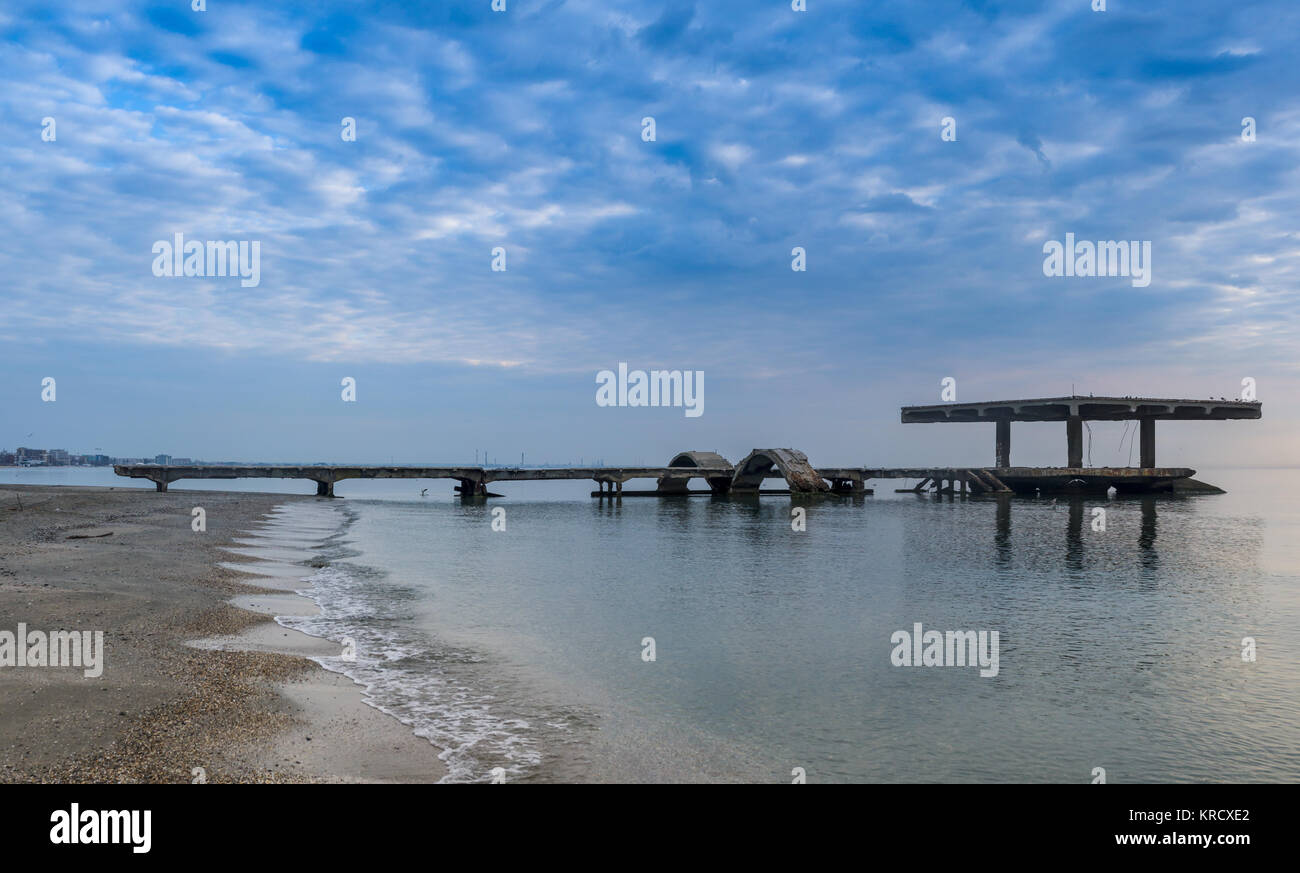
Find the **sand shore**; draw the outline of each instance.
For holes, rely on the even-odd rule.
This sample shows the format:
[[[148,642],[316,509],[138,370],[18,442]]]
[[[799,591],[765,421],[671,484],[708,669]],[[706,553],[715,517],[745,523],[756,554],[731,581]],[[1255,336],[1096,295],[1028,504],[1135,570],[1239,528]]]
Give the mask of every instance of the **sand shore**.
[[[315,608],[306,599],[259,585],[259,579],[218,565],[234,557],[221,549],[277,505],[310,497],[207,491],[156,493],[144,489],[2,485],[0,489],[0,629],[103,631],[103,675],[89,679],[77,668],[0,666],[0,782],[192,782],[201,775],[208,782],[432,782],[446,774],[436,748],[393,719],[365,704],[356,684],[307,660],[322,642],[275,624],[270,616]],[[193,648],[187,642],[215,636],[240,650]],[[205,508],[207,532],[191,530],[191,508]]]

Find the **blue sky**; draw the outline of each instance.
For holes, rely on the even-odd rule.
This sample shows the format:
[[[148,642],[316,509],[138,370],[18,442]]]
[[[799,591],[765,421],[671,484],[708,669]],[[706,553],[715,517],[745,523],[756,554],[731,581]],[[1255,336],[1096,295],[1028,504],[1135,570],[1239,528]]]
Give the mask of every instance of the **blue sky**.
[[[1257,379],[1264,421],[1162,427],[1162,462],[1297,463],[1297,308],[1300,6],[1289,2],[1115,2],[1094,13],[1090,1],[885,3],[809,0],[802,14],[783,1],[711,2],[509,1],[501,14],[489,2],[206,3],[13,2],[0,7],[0,176],[6,196],[0,250],[0,444],[254,460],[422,461],[468,459],[482,446],[504,459],[664,462],[680,448],[716,449],[736,459],[755,446],[791,445],[829,463],[992,463],[992,427],[902,427],[897,406],[938,401],[940,379],[955,376],[961,400],[1085,393],[1235,396],[1243,376]],[[595,372],[620,363],[706,372],[706,414],[595,406]],[[1140,289],[1124,278],[1046,278],[1041,246],[1070,232],[1080,239],[1151,240],[1154,281]],[[179,231],[189,239],[261,241],[261,285],[245,288],[235,278],[155,278],[151,246]],[[1060,427],[1023,429],[1016,462],[1063,462]],[[1121,463],[1118,428],[1105,430],[1093,460]],[[341,377],[358,379],[358,402],[340,401]],[[39,401],[43,376],[57,377],[58,401]],[[792,247],[807,249],[807,272],[790,270]],[[344,116],[357,119],[356,142],[339,137]],[[489,269],[495,246],[507,250],[507,271]],[[956,142],[940,139],[942,118],[957,120]],[[1244,116],[1256,118],[1256,142],[1241,139]],[[656,119],[656,141],[641,140],[644,116]],[[42,141],[44,117],[55,118],[57,140]]]

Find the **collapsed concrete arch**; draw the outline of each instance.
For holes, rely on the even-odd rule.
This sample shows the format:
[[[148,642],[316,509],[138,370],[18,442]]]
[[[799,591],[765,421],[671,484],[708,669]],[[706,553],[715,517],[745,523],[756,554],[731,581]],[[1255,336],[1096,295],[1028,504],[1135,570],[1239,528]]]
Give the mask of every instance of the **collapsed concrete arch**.
[[[704,468],[698,475],[706,480],[711,490],[716,494],[726,494],[731,487],[734,468],[726,458],[714,452],[698,451],[688,451],[677,454],[667,465],[672,468]],[[690,475],[662,475],[658,480],[657,491],[664,494],[688,494]]]
[[[806,455],[800,451],[787,448],[772,449],[755,449],[736,466],[731,485],[732,491],[758,491],[763,481],[776,469],[785,479],[791,492],[802,493],[825,492],[831,489],[820,474],[812,468]]]

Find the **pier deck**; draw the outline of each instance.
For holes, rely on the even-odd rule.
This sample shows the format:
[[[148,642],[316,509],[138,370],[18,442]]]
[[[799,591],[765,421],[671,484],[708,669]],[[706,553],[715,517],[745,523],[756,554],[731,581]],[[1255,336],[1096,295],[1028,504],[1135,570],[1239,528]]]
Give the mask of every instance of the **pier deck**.
[[[893,468],[804,466],[793,479],[777,464],[749,463],[736,468],[730,465],[645,467],[500,468],[475,466],[195,465],[115,465],[117,475],[153,480],[158,491],[166,491],[169,483],[184,479],[231,479],[252,478],[304,479],[316,482],[318,496],[333,497],[335,482],[351,479],[449,479],[459,482],[455,490],[465,497],[492,496],[487,487],[492,482],[563,480],[593,480],[601,485],[596,495],[622,496],[624,482],[636,479],[657,479],[658,487],[653,491],[628,492],[628,496],[655,496],[802,493],[859,494],[872,493],[866,484],[872,480],[915,479],[919,482],[907,492],[972,493],[1103,492],[1114,486],[1120,493],[1173,490],[1178,482],[1191,482],[1196,470],[1185,468],[975,468],[941,467]],[[762,480],[784,479],[789,489],[759,491]],[[689,491],[688,482],[701,477],[710,485],[709,491]]]
[[[421,466],[251,465],[170,465],[141,464],[113,466],[118,475],[152,480],[158,491],[166,491],[168,483],[184,479],[230,479],[253,478],[306,479],[317,482],[319,496],[332,496],[335,482],[351,479],[399,478],[404,479],[452,479],[461,483],[456,488],[467,496],[485,495],[487,483],[503,481],[556,480],[594,480],[604,485],[618,485],[631,479],[652,478],[669,481],[680,478],[684,482],[695,476],[720,476],[731,479],[732,467],[600,467],[542,468],[463,466]]]

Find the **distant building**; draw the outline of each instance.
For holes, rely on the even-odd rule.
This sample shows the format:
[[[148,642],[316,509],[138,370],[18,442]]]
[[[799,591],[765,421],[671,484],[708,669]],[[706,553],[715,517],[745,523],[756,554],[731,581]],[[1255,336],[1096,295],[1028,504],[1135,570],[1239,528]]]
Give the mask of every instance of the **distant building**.
[[[19,447],[16,451],[15,455],[16,463],[23,466],[42,465],[46,463],[46,450],[23,447]]]
[[[172,456],[164,454],[159,454],[153,459],[153,463],[161,465],[168,465],[172,463]]]
[[[63,449],[50,449],[46,454],[46,462],[48,465],[67,466],[71,464],[71,458],[68,452]]]
[[[16,464],[16,458],[15,454],[6,450],[0,450],[0,466],[10,466]]]
[[[175,457],[170,460],[170,463],[174,465],[191,465],[194,463],[192,459],[185,457]]]

